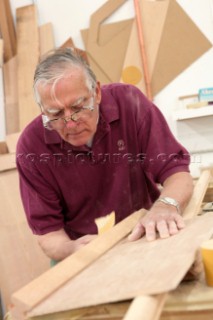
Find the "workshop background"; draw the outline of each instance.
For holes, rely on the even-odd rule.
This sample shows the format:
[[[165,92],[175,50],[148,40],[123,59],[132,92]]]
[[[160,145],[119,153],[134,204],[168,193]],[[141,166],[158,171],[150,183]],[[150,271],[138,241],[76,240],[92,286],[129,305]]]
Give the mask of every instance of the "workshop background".
[[[0,201],[1,205],[0,224],[0,287],[3,311],[10,309],[10,295],[49,268],[49,261],[42,252],[27,225],[19,195],[18,176],[15,167],[15,148],[17,139],[21,131],[39,112],[39,108],[35,103],[33,98],[32,83],[35,67],[40,56],[53,48],[64,46],[74,46],[90,63],[101,83],[118,82],[132,83],[142,90],[158,106],[165,116],[172,131],[177,138],[191,153],[191,171],[194,178],[198,178],[204,169],[213,167],[213,47],[213,0],[137,0],[39,0],[35,1],[21,0],[0,0],[0,154]],[[207,191],[206,202],[212,202],[212,186],[210,195]],[[206,189],[209,181],[209,176],[206,182]],[[203,193],[199,189],[197,194]]]
[[[21,0],[2,1],[0,17],[3,39],[5,34],[4,51],[8,50],[8,56],[4,60],[4,66],[0,82],[0,107],[1,111],[0,126],[0,141],[5,139],[5,135],[20,131],[39,111],[33,101],[31,87],[33,71],[39,56],[52,47],[60,47],[67,41],[82,50],[86,50],[89,61],[102,83],[119,81],[133,83],[146,93],[145,72],[141,52],[135,8],[133,0],[116,1],[107,9],[105,0],[59,0],[39,0],[35,1]],[[151,97],[164,114],[174,134],[186,147],[192,155],[192,161],[191,168],[193,176],[199,176],[199,168],[208,166],[213,164],[213,128],[211,124],[213,119],[213,106],[203,103],[197,108],[197,103],[202,98],[199,94],[200,89],[213,89],[213,51],[212,47],[213,39],[213,0],[195,0],[191,1],[183,0],[172,1],[164,0],[155,1],[149,0],[140,0],[140,14],[146,57],[146,64],[151,85]],[[10,3],[15,32],[13,32],[8,9],[6,17],[3,8],[3,2]],[[3,33],[6,20],[10,21],[10,27]],[[208,101],[213,100],[211,96]]]

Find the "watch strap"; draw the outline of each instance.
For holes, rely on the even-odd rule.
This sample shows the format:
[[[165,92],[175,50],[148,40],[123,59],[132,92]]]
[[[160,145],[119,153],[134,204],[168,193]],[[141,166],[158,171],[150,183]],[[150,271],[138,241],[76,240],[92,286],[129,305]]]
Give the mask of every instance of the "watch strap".
[[[155,202],[161,202],[167,205],[171,205],[175,207],[176,207],[178,213],[180,214],[180,206],[178,202],[174,199],[169,197],[161,197]]]

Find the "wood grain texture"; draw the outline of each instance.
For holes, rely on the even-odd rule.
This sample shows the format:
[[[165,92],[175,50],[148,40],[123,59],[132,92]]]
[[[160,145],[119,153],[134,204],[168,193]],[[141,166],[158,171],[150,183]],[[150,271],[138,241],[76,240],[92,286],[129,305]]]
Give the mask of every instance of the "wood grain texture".
[[[168,294],[168,298],[163,308],[160,320],[186,320],[212,320],[213,310],[213,298],[212,300],[213,289],[206,286],[203,275],[200,279],[196,281],[182,282],[177,289]],[[70,319],[93,320],[123,320],[132,301],[130,300],[121,302],[94,306],[71,310],[30,318],[30,320],[61,320]],[[137,319],[144,319],[144,313],[143,316]],[[147,314],[145,314],[145,320],[147,320]],[[151,296],[155,298],[159,296]],[[136,320],[136,317],[131,319]],[[154,309],[149,311],[154,311]]]
[[[207,214],[201,217],[197,217],[188,223],[188,226],[176,235],[167,239],[159,239],[153,242],[148,242],[144,239],[130,243],[125,239],[119,244],[110,250],[74,278],[68,282],[56,292],[51,295],[51,299],[47,299],[31,311],[28,315],[33,316],[100,304],[130,299],[139,295],[146,294],[151,295],[166,292],[176,288],[193,262],[195,257],[195,253],[201,242],[211,236],[213,232],[213,214]]]
[[[12,301],[15,307],[12,312],[16,313],[18,309],[24,312],[31,309],[51,294],[92,263],[117,243],[122,239],[129,234],[138,221],[144,214],[146,210],[139,210],[128,217],[119,223],[112,229],[98,237],[84,247],[61,262],[53,268],[36,279],[12,295]]]
[[[157,297],[153,296],[148,296],[142,295],[135,298],[130,306],[130,307],[127,312],[123,319],[126,320],[143,319],[144,315],[146,318],[146,320],[155,320],[159,319],[163,306],[166,300],[167,295],[162,294]]]
[[[185,219],[189,219],[197,215],[201,212],[201,205],[206,192],[208,188],[210,182],[212,178],[212,175],[210,170],[204,170],[201,174],[201,175],[199,179],[196,183],[195,185],[193,194],[191,199],[188,205],[184,211],[184,217]]]
[[[3,65],[3,39],[0,39],[0,69]]]
[[[0,31],[3,39],[5,43],[4,54],[4,60],[5,62],[12,58],[16,53],[16,37],[14,25],[10,6],[10,1],[8,0],[1,0],[0,3]]]
[[[16,13],[17,19],[17,35],[18,45],[17,49],[18,63],[18,92],[19,114],[19,129],[21,130],[31,121],[38,115],[40,111],[37,105],[34,100],[33,93],[33,78],[35,69],[38,62],[39,56],[39,36],[37,22],[37,16],[36,7],[33,5],[18,8]]]
[[[35,237],[32,234],[27,223],[20,197],[19,188],[18,174],[16,170],[11,170],[9,171],[0,173],[0,201],[1,205],[0,216],[0,272],[1,294],[4,305],[7,310],[10,303],[11,294],[45,271],[49,268],[49,261],[43,253],[40,248]]]
[[[55,48],[55,42],[54,38],[53,29],[52,23],[47,23],[45,24],[40,26],[39,29],[40,53],[41,56],[45,54],[49,51]]]
[[[8,152],[11,153],[15,153],[16,151],[16,146],[21,133],[19,132],[11,134],[10,135],[6,135],[6,143],[8,148]]]
[[[5,108],[6,128],[6,134],[11,134],[19,131],[19,118],[18,97],[18,92],[17,71],[17,56],[14,56],[14,57],[5,63],[4,62],[3,71],[4,81],[5,103]]]
[[[11,170],[11,169],[15,169],[16,167],[15,158],[15,154],[5,153],[6,154],[1,154],[0,157],[0,172]]]

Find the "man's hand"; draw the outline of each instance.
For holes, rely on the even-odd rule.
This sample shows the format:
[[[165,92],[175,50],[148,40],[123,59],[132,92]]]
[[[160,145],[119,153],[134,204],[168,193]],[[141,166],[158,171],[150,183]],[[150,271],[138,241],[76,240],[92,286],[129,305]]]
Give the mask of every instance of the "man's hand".
[[[182,216],[178,213],[175,207],[171,206],[161,203],[155,203],[151,209],[147,213],[137,224],[128,238],[131,242],[137,240],[145,235],[148,241],[152,241],[156,239],[158,233],[161,238],[166,238],[173,235],[177,234],[179,230],[184,228],[185,226]]]
[[[77,239],[77,240],[72,241],[72,248],[73,246],[72,253],[73,253],[77,251],[84,246],[90,242],[95,238],[98,236],[96,235],[86,235],[82,237]]]
[[[51,232],[44,235],[37,236],[39,244],[44,252],[48,257],[57,261],[61,261],[62,260],[71,254],[75,252],[87,244],[94,239],[98,235],[87,235],[80,238],[76,240],[71,240],[63,229],[59,229],[61,230]]]

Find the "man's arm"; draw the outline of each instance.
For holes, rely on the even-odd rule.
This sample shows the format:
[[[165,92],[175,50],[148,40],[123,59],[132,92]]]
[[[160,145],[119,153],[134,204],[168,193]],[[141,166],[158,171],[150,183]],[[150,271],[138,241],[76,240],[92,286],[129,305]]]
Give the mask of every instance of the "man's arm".
[[[88,243],[96,237],[96,235],[87,235],[80,238],[76,240],[71,240],[63,229],[59,229],[61,230],[51,232],[44,235],[41,235],[37,236],[39,245],[40,245],[45,254],[50,258],[55,260],[60,261],[81,248],[82,247]]]
[[[158,232],[161,238],[166,238],[177,233],[180,229],[184,228],[184,222],[181,214],[188,203],[191,197],[193,190],[193,183],[192,178],[190,174],[185,172],[181,172],[172,175],[166,179],[163,185],[163,189],[161,193],[160,197],[169,197],[175,199],[179,203],[180,209],[180,213],[178,213],[177,208],[171,205],[156,201],[151,208],[147,213],[139,222],[133,230],[129,237],[129,240],[132,241],[136,240],[146,234],[146,238],[150,241],[155,240]]]

